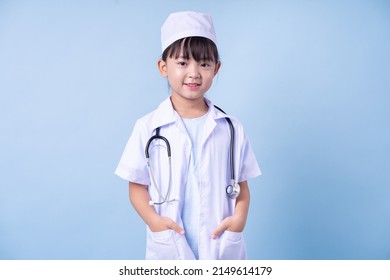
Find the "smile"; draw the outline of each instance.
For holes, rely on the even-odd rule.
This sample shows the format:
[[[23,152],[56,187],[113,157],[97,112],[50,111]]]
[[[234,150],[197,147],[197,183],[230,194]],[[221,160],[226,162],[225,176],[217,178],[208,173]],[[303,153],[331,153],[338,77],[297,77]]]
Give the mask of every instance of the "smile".
[[[202,85],[198,83],[183,83],[191,89],[194,89],[199,87]]]

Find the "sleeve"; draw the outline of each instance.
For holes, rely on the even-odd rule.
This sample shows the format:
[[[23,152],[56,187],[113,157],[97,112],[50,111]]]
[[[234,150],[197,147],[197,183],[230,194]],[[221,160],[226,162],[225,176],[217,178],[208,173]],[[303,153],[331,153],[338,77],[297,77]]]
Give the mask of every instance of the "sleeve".
[[[118,165],[115,171],[115,174],[120,177],[127,181],[145,185],[150,185],[150,179],[145,156],[144,152],[145,150],[145,144],[147,140],[147,130],[145,126],[138,120],[135,125],[131,135],[126,145]]]
[[[239,183],[247,180],[262,175],[254,152],[252,148],[249,140],[245,133],[243,128],[240,123],[238,126],[238,134],[236,138],[238,142],[239,147],[235,147],[239,152],[239,166],[238,173],[237,177]]]

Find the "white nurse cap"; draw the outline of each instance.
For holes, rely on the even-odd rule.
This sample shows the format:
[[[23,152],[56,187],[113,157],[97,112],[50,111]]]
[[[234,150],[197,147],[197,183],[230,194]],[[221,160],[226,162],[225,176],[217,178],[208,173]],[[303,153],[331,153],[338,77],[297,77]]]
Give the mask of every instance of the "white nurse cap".
[[[214,27],[211,16],[201,13],[189,11],[183,12],[178,12],[170,14],[166,20],[161,28],[161,35],[162,53],[170,45],[176,41],[183,38],[188,37],[196,36],[208,38],[216,44],[216,36]]]

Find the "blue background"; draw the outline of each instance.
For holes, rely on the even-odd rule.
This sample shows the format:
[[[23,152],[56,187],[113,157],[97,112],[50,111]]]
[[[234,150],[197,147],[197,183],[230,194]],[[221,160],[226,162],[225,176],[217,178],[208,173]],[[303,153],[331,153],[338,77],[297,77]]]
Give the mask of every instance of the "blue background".
[[[160,27],[170,11],[195,10],[209,13],[213,16],[223,65],[208,97],[244,123],[264,175],[250,181],[252,200],[246,231],[249,259],[390,259],[390,47],[390,2],[385,0],[349,1],[198,1],[134,1],[114,0],[88,1],[0,0],[0,259],[144,259],[145,227],[129,203],[127,183],[113,174],[136,119],[154,109],[168,94],[167,82],[157,73],[156,62],[160,54]]]

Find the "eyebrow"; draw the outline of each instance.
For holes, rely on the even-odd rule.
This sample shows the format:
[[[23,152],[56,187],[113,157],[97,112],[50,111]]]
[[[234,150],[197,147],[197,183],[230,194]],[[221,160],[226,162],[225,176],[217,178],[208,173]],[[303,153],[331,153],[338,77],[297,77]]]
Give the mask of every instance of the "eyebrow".
[[[205,57],[199,60],[195,60],[198,62],[203,61],[209,62],[213,62],[215,61],[211,58],[209,57]],[[183,55],[179,55],[176,59],[183,59],[188,60],[192,57],[194,60],[196,59],[191,56],[187,57]]]

